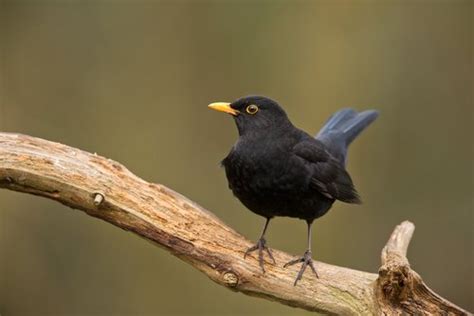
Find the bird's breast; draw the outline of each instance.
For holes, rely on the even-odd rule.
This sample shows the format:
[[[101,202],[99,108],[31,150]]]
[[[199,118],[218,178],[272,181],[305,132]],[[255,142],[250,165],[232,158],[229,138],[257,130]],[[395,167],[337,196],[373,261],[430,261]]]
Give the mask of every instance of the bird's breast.
[[[230,188],[233,192],[246,206],[255,211],[259,208],[268,208],[270,204],[280,201],[297,198],[297,195],[304,191],[309,187],[310,177],[310,173],[299,164],[293,163],[291,155],[287,151],[269,148],[265,150],[241,150],[242,147],[230,151],[232,152],[224,159],[223,163]]]
[[[313,172],[309,165],[304,163],[298,156],[294,155],[292,151],[297,137],[277,138],[267,139],[263,141],[252,141],[240,139],[222,163],[225,169],[229,187],[237,198],[249,209],[255,213],[266,217],[281,216],[288,216],[311,220],[323,215],[330,207],[334,201],[325,197],[313,189],[310,184]]]

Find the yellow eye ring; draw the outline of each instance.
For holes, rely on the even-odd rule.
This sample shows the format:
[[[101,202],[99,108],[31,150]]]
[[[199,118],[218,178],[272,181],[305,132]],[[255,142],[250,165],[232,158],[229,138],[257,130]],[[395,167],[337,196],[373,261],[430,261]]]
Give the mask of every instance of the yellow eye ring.
[[[259,109],[257,105],[252,104],[246,107],[246,112],[249,114],[253,115],[257,113]]]

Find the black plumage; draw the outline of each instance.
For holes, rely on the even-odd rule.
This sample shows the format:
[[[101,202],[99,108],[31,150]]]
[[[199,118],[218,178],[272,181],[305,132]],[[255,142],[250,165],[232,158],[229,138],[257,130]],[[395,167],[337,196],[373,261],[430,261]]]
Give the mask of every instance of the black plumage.
[[[268,98],[259,96],[252,96],[239,99],[232,103],[212,103],[210,107],[233,115],[239,132],[239,137],[226,158],[222,161],[230,188],[236,197],[251,211],[267,219],[261,236],[256,245],[247,250],[246,254],[258,249],[260,267],[264,272],[263,255],[265,250],[274,262],[270,249],[266,245],[264,235],[270,220],[276,216],[285,216],[303,219],[308,223],[308,249],[302,258],[289,262],[285,266],[302,262],[302,267],[295,281],[295,285],[301,278],[305,269],[309,265],[317,276],[311,257],[311,227],[313,220],[324,215],[336,200],[348,203],[361,203],[360,198],[345,167],[347,148],[357,135],[377,117],[377,112],[372,110],[358,113],[351,109],[344,109],[332,115],[315,138],[294,126],[278,103]]]

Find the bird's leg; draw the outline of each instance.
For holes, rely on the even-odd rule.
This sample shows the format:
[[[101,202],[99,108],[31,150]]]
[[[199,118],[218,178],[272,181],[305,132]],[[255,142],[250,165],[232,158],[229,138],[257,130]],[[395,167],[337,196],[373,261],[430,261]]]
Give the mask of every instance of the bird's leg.
[[[263,254],[264,249],[265,250],[270,258],[271,258],[274,264],[276,263],[271,251],[266,245],[266,241],[264,237],[267,228],[271,218],[267,218],[264,226],[263,230],[259,239],[255,245],[247,249],[244,255],[244,260],[248,254],[256,250],[258,250],[258,254],[259,264],[263,272],[264,274],[265,272]]]
[[[312,221],[307,221],[308,229],[308,248],[305,252],[302,258],[300,258],[290,261],[284,265],[284,268],[298,263],[302,263],[300,270],[295,280],[294,285],[295,287],[299,280],[301,280],[307,266],[311,266],[310,267],[318,279],[320,277],[319,276],[314,266],[313,259],[312,261],[311,242],[311,237]]]

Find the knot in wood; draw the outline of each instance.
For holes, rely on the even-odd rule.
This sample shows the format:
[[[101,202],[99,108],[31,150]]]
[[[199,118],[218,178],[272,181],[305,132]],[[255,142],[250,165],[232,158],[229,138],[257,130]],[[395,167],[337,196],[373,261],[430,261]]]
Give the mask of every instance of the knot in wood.
[[[225,272],[223,276],[223,280],[226,286],[232,287],[236,287],[238,283],[239,279],[237,275],[233,272],[229,271],[230,272]]]
[[[407,298],[413,287],[413,279],[411,275],[412,272],[409,265],[402,264],[400,265],[386,265],[381,267],[379,271],[379,283],[384,296],[388,300],[393,304],[397,304],[407,299]]]
[[[100,193],[95,193],[94,198],[94,205],[99,206],[104,200],[104,195]]]

